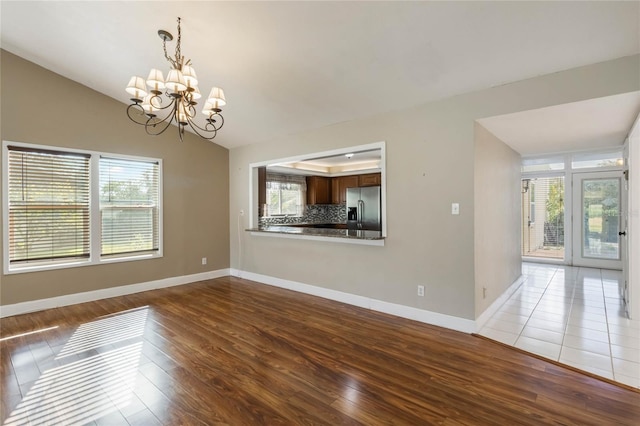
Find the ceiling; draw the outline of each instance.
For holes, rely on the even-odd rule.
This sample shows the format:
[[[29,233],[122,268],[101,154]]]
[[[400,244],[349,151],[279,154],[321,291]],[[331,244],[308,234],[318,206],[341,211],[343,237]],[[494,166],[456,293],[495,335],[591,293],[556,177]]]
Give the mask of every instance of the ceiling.
[[[268,170],[281,173],[305,175],[328,176],[337,176],[349,174],[356,174],[376,172],[381,171],[382,150],[378,148],[347,152],[343,154],[317,157],[312,155],[308,158],[304,158],[294,161],[288,161],[272,164],[266,167]]]
[[[157,29],[164,29],[176,35],[176,17],[182,17],[182,54],[191,59],[198,74],[202,93],[214,85],[224,88],[228,103],[224,110],[225,126],[215,141],[228,148],[274,140],[288,134],[409,107],[458,94],[639,53],[639,2],[362,2],[215,2],[53,1],[39,2],[3,0],[0,4],[2,48],[127,104],[129,95],[123,90],[132,74],[145,76],[152,67],[167,70]]]
[[[533,110],[520,112],[476,120],[484,127],[523,156],[527,156],[611,147],[622,145],[636,118],[640,112],[640,91],[605,97]]]

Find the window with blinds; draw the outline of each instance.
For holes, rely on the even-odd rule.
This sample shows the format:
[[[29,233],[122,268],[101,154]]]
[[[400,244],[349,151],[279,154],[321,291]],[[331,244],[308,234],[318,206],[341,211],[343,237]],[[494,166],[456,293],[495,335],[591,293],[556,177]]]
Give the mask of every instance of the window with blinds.
[[[267,173],[266,178],[267,216],[280,216],[284,215],[299,216],[303,214],[306,196],[306,179],[304,176],[290,175],[285,175],[273,173]]]
[[[48,262],[60,259],[88,258],[90,254],[90,176],[89,172],[90,156],[82,154],[8,146],[8,255],[10,264],[20,264]]]
[[[59,148],[15,142],[2,142],[3,158],[2,180],[6,190],[2,194],[3,210],[7,212],[3,217],[3,264],[5,273],[16,273],[149,258],[162,256],[162,164],[160,159],[137,157],[123,157],[115,154]]]
[[[144,252],[157,251],[159,247],[159,166],[158,162],[135,161],[126,159],[113,158],[102,156],[99,162],[100,174],[100,210],[102,237],[101,242],[101,256],[112,256]]]

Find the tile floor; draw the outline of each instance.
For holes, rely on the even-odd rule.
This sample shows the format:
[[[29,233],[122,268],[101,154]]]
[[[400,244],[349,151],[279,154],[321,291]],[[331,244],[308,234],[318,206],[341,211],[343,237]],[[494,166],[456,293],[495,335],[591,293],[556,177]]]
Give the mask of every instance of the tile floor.
[[[620,271],[530,263],[523,263],[523,283],[482,328],[479,334],[554,360],[640,389],[640,321],[628,319],[624,312],[620,289],[622,276]]]

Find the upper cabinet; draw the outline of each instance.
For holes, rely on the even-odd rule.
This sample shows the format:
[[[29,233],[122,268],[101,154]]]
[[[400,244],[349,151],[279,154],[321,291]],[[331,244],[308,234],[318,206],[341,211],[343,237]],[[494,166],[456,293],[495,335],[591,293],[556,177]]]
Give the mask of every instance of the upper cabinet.
[[[341,204],[346,202],[346,188],[357,187],[377,186],[381,185],[381,173],[370,173],[372,174],[342,176],[329,178],[320,176],[309,176],[306,178],[307,188],[307,204],[311,205],[318,204]]]
[[[352,187],[359,187],[359,182],[357,174],[352,176],[346,176],[334,177],[331,179],[332,183],[332,191],[331,196],[332,204],[339,204],[346,203],[346,189]]]
[[[368,174],[358,175],[358,186],[361,187],[373,186],[377,186],[381,185],[381,173],[370,173],[372,174]]]
[[[331,179],[326,177],[316,176],[309,176],[306,178],[307,188],[307,204],[313,205],[314,204],[331,204]]]
[[[258,217],[261,217],[265,215],[266,197],[266,167],[259,167],[258,170]]]

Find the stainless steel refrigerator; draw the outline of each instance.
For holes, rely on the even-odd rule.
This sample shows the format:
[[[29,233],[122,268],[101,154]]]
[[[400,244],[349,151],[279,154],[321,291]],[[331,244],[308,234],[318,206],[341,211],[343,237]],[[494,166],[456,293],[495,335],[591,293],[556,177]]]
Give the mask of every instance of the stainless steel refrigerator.
[[[347,188],[346,193],[347,229],[357,229],[381,231],[381,186],[370,186],[372,187],[351,188]]]

